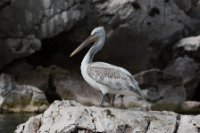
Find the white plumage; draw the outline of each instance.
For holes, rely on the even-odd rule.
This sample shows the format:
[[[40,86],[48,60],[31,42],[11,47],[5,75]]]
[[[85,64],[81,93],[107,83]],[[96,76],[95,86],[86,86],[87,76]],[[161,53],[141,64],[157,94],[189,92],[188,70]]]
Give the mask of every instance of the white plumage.
[[[130,72],[129,73],[126,69],[117,66],[102,62],[94,62],[92,61],[95,54],[103,47],[105,40],[105,31],[103,27],[96,27],[92,32],[90,37],[85,41],[76,49],[73,52],[70,56],[72,56],[79,52],[82,49],[87,45],[93,42],[94,42],[93,46],[90,49],[85,56],[81,64],[81,71],[82,75],[86,82],[94,88],[99,90],[103,93],[102,98],[100,102],[100,106],[104,105],[103,104],[105,95],[110,94],[130,95],[134,95],[137,94],[142,97],[144,98],[143,94],[138,85],[138,83],[134,78]]]

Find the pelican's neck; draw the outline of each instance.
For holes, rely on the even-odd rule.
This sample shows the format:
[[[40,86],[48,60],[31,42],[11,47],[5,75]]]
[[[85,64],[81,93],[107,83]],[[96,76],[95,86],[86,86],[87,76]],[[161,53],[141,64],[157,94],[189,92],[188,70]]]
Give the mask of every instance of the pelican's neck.
[[[85,56],[82,61],[81,66],[83,65],[87,65],[93,62],[94,55],[103,47],[105,41],[105,37],[104,37],[100,39],[96,42],[95,43],[89,50]]]

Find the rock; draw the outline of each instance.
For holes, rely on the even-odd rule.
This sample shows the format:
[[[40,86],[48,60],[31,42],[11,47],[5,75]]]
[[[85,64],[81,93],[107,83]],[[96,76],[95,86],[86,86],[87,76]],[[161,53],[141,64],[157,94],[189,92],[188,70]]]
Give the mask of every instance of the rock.
[[[161,71],[157,69],[152,69],[150,70],[144,71],[135,75],[136,80],[138,81],[141,88],[142,88],[143,92],[146,96],[146,98],[152,105],[153,106],[156,104],[171,104],[178,105],[186,100],[186,96],[184,87],[181,78],[174,76],[165,74]]]
[[[194,116],[190,116],[184,115],[186,116],[182,116],[180,119],[180,124],[177,131],[179,133],[189,133],[187,132],[195,133],[199,133],[200,131],[200,122],[199,124],[200,119],[200,115]]]
[[[200,64],[199,64],[193,59],[189,57],[185,56],[181,57],[179,57],[175,59],[172,63],[167,66],[164,71],[165,71],[165,73],[173,75],[180,77],[183,77],[181,78],[186,79],[191,77],[195,77],[199,75],[200,73],[198,72],[199,70]]]
[[[34,1],[28,0],[21,0],[17,2],[15,1],[14,1],[8,6],[0,11],[0,17],[3,21],[0,22],[0,31],[1,33],[0,38],[13,38],[13,39],[26,36],[32,34],[34,34],[36,37],[41,39],[49,37],[56,35],[61,32],[64,31],[70,30],[77,22],[83,19],[86,14],[87,9],[83,8],[87,6],[86,4],[88,3],[83,0],[74,0],[76,1],[69,0],[65,1],[65,0],[58,1],[56,2],[52,0],[48,0],[42,1],[38,0]],[[16,17],[16,16],[20,16],[21,17]]]
[[[1,74],[0,77],[0,112],[40,112],[44,111],[47,107],[47,103],[46,98],[42,91],[35,87],[27,85],[20,85],[16,84],[14,80],[10,76],[5,74]]]
[[[198,85],[200,81],[199,79],[200,73],[200,69],[199,71],[200,64],[198,63],[193,59],[189,57],[185,56],[181,57],[178,57],[170,64],[164,69],[165,73],[176,76],[183,78],[183,81],[187,96],[187,100],[192,100],[196,91]]]
[[[120,132],[118,133],[125,132],[151,132],[158,133],[162,132],[173,133],[180,133],[184,132],[188,129],[192,128],[193,133],[199,133],[195,128],[199,127],[199,123],[200,115],[193,116],[185,115],[179,115],[175,113],[163,111],[164,112],[154,111],[130,110],[124,110],[113,108],[106,108],[92,107],[84,106],[74,101],[55,101],[43,114],[33,117],[32,117],[26,122],[18,126],[14,133],[21,133],[21,132],[25,133],[32,132],[30,133],[43,132]],[[193,122],[189,124],[189,127],[185,125],[191,120]]]
[[[22,38],[12,38],[0,39],[0,48],[1,46],[0,58],[1,62],[0,63],[0,68],[1,68],[6,64],[10,63],[13,59],[15,59],[30,55],[40,50],[41,48],[41,43],[39,39],[35,38],[35,36],[34,35],[30,35]]]
[[[29,0],[22,0],[18,1],[12,1],[7,4],[6,8],[2,8],[0,11],[0,17],[2,21],[0,21],[0,46],[3,47],[0,53],[4,53],[0,57],[3,61],[0,65],[0,69],[16,58],[24,57],[33,53],[31,52],[27,49],[28,52],[13,53],[12,49],[24,47],[19,41],[25,39],[30,36],[32,36],[38,41],[34,41],[31,46],[34,47],[31,51],[36,51],[41,48],[38,46],[40,40],[50,38],[66,31],[66,38],[71,38],[72,41],[66,42],[68,49],[73,48],[74,44],[78,44],[82,38],[87,36],[90,28],[90,30],[98,25],[104,25],[108,33],[107,45],[103,52],[100,53],[98,58],[105,59],[114,64],[124,64],[124,67],[129,68],[132,72],[136,72],[150,68],[154,65],[151,60],[155,56],[156,61],[165,52],[157,52],[166,50],[166,47],[171,49],[171,45],[166,46],[166,45],[160,42],[170,42],[178,39],[184,35],[187,35],[196,31],[199,25],[199,21],[190,18],[180,9],[174,1],[162,0],[158,1],[150,0],[147,3],[146,0],[122,0],[124,1],[116,0],[110,0],[106,1],[92,0],[88,1],[82,0],[62,0],[58,1],[50,0],[46,0],[42,1],[38,0],[33,1]],[[12,41],[15,45],[15,46],[5,44],[7,39]],[[109,52],[113,50],[119,52]],[[157,41],[157,45],[153,43]],[[155,49],[156,46],[159,50]],[[7,2],[8,0],[3,0]]]
[[[176,58],[178,56],[187,55],[195,59],[200,59],[200,35],[198,36],[185,38],[180,40],[174,47],[174,52],[176,55],[175,54]]]
[[[197,7],[200,8],[200,1],[198,0]]]
[[[188,14],[188,16],[189,16],[195,19],[200,20],[200,5],[197,9],[197,7],[192,7],[192,8]]]
[[[80,73],[79,67],[77,68],[70,66],[71,67],[72,67],[71,71],[69,71],[69,69],[64,69],[58,66],[54,65],[47,67],[38,66],[36,67],[35,68],[25,61],[19,61],[21,62],[16,62],[12,64],[12,66],[6,68],[4,71],[9,74],[16,78],[16,81],[21,84],[27,84],[39,88],[45,92],[45,89],[49,87],[48,86],[47,81],[48,83],[49,74],[53,74],[54,76],[54,83],[56,88],[56,92],[63,98],[61,99],[71,100],[75,100],[81,103],[81,104],[92,105],[96,105],[99,103],[100,97],[101,92],[99,92],[91,87],[85,82]]]
[[[165,73],[169,74],[183,78],[184,85],[187,93],[187,100],[193,100],[194,96],[194,95],[197,91],[200,80],[200,66],[199,62],[200,56],[200,36],[195,36],[197,37],[188,37],[180,40],[174,47],[174,54],[173,61],[164,69]]]
[[[34,1],[30,0],[23,0],[17,1],[3,0],[0,4],[0,19],[1,17],[0,26],[0,48],[1,46],[0,55],[0,60],[3,60],[0,64],[0,68],[11,62],[13,60],[17,58],[24,57],[34,53],[41,49],[41,44],[40,40],[46,38],[54,36],[64,31],[69,31],[75,24],[81,20],[86,16],[87,8],[86,2],[83,0],[60,0],[62,1],[46,0],[42,1],[38,0]],[[6,6],[6,8],[2,7]]]
[[[188,35],[191,31],[195,31],[194,27],[196,27],[199,22],[188,17],[177,5],[173,0],[161,0],[157,1],[151,0],[147,2],[146,0],[123,0],[123,2],[119,0],[115,0],[103,1],[93,0],[94,6],[98,15],[97,19],[106,26],[107,32],[107,41],[105,47],[99,55],[98,58],[117,65],[124,65],[122,66],[131,70],[131,72],[137,72],[145,70],[153,67],[155,63],[151,62],[153,58],[159,64],[163,65],[165,63],[162,63],[164,54],[169,53],[172,46],[171,43],[178,41],[184,34]],[[170,62],[169,54],[166,62]],[[112,51],[118,51],[116,52],[110,52]]]
[[[192,114],[197,113],[197,115],[200,111],[200,102],[194,101],[187,101],[182,104],[182,108],[183,112],[188,113],[194,113]]]
[[[28,84],[43,89],[47,88],[47,80],[50,73],[54,75],[54,82],[57,89],[57,93],[63,98],[61,99],[70,100],[75,100],[85,105],[98,105],[101,97],[101,92],[94,89],[87,84],[81,76],[80,74],[79,67],[78,70],[74,69],[71,72],[58,66],[42,67],[36,67],[36,69],[30,68],[28,64],[22,62],[11,66],[14,68],[7,68],[6,72],[13,75],[17,80],[21,84]],[[170,77],[166,76],[163,72],[159,70],[154,69],[152,70],[145,71],[135,75],[136,79],[140,82],[140,87],[143,91],[143,92],[147,97],[149,101],[142,100],[139,96],[124,96],[123,101],[123,105],[125,108],[138,107],[149,108],[157,104],[172,104],[178,107],[180,103],[185,101],[185,91],[182,82],[181,78],[178,78],[174,76]],[[115,102],[115,107],[121,107],[121,101],[120,97],[116,97]],[[104,106],[109,106],[106,102]],[[20,71],[19,68],[22,68],[23,71]],[[155,110],[158,108],[154,108]],[[174,109],[169,108],[172,110]]]
[[[192,0],[175,0],[176,4],[178,5],[180,9],[184,10],[186,13],[189,12],[192,7]]]
[[[11,0],[4,0],[0,1],[0,10],[5,7],[11,3]]]

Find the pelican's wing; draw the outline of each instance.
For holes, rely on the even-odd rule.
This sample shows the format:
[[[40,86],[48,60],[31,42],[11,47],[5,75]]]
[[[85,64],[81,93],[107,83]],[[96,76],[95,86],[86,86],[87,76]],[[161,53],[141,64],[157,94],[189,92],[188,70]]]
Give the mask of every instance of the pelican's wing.
[[[132,91],[136,93],[141,96],[143,96],[141,91],[138,85],[138,83],[130,73],[126,70],[120,67],[119,67],[105,63],[101,62],[96,62],[89,65],[87,71],[88,71],[88,75],[94,80],[99,83],[108,87],[114,91],[125,91],[127,90]]]

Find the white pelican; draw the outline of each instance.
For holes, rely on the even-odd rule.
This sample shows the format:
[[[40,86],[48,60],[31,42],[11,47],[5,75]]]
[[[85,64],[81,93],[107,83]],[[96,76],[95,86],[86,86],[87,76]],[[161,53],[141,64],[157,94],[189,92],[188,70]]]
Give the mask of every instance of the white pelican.
[[[70,54],[70,58],[71,57],[76,54],[89,44],[93,43],[93,45],[89,50],[83,59],[81,63],[81,73],[86,82],[94,88],[100,90],[102,93],[102,97],[100,101],[100,106],[103,106],[104,100],[106,95],[109,94],[131,95],[133,95],[137,94],[143,98],[144,98],[144,96],[141,90],[138,85],[138,83],[134,78],[131,73],[124,69],[124,68],[102,62],[93,62],[93,58],[96,53],[104,46],[106,35],[104,28],[105,27],[97,27],[92,31],[90,36],[77,48]]]

